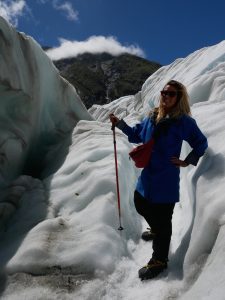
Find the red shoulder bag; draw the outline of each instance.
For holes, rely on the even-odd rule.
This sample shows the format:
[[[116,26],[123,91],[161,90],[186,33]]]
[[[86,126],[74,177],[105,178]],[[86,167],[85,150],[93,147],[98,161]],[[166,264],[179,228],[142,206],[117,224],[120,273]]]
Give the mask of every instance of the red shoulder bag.
[[[129,154],[130,158],[134,161],[136,167],[141,168],[143,168],[148,165],[149,162],[151,157],[153,145],[154,145],[154,140],[152,137],[147,143],[140,145],[134,148]]]

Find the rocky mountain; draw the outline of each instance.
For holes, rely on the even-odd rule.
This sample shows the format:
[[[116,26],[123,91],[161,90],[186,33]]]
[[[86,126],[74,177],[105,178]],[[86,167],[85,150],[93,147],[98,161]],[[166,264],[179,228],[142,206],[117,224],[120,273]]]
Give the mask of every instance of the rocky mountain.
[[[86,53],[73,58],[62,59],[54,62],[56,66],[59,70],[61,75],[69,81],[73,85],[74,85],[77,91],[87,108],[89,108],[94,104],[103,104],[108,103],[122,96],[132,95],[138,92],[141,88],[145,80],[158,69],[162,66],[158,63],[149,61],[145,59],[129,54],[123,54],[119,56],[113,56],[107,53],[97,54],[92,54]]]

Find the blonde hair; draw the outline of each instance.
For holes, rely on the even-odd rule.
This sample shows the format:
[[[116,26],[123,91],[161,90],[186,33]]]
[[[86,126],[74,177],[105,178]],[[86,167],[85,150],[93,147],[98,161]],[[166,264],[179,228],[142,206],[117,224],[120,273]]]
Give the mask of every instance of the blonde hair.
[[[176,89],[177,93],[177,102],[174,107],[170,114],[170,117],[175,118],[177,118],[184,114],[189,115],[191,115],[191,112],[189,102],[189,97],[186,88],[183,84],[179,82],[174,80],[170,80],[164,87],[164,88],[168,85],[172,86]],[[158,114],[157,115],[156,119],[156,123],[157,123],[163,118],[166,116],[166,113],[163,107],[162,102],[162,95],[160,98],[159,108],[155,108],[154,113]]]

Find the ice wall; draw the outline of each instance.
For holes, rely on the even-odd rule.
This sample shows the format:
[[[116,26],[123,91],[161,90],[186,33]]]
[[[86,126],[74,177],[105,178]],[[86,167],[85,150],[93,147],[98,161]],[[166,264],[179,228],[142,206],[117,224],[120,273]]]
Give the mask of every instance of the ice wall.
[[[30,37],[18,32],[12,27],[0,16],[0,185],[4,185],[22,172],[38,176],[46,174],[46,165],[48,165],[48,173],[54,170],[62,161],[65,157],[66,147],[70,142],[70,137],[72,130],[77,122],[82,119],[88,120],[92,119],[90,115],[82,103],[74,88],[65,80],[61,77],[51,61],[38,44]]]
[[[182,82],[188,89],[191,104],[208,101],[210,102],[221,101],[225,100],[225,82],[224,78],[225,56],[224,50],[225,46],[225,41],[223,41],[218,44],[198,50],[183,59],[178,59],[170,65],[164,67],[160,69],[149,78],[144,84],[141,91],[145,111],[152,103],[157,104],[159,91],[164,85],[167,82],[171,79],[175,79]]]

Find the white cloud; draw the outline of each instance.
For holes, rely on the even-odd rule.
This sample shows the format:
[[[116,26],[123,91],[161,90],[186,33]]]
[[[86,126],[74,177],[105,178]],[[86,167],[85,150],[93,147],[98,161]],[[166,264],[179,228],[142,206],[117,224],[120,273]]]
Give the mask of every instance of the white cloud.
[[[17,26],[19,17],[23,15],[24,11],[27,7],[25,0],[6,0],[2,1],[0,0],[0,15],[4,18],[10,23],[14,26]]]
[[[59,39],[60,42],[60,46],[47,51],[48,56],[53,60],[58,60],[64,58],[72,57],[76,57],[77,55],[82,54],[86,52],[95,54],[104,52],[109,53],[113,55],[119,55],[123,53],[128,53],[143,57],[145,56],[144,51],[138,46],[132,45],[124,46],[119,43],[115,37],[109,36],[111,37],[97,36],[92,36],[84,41],[71,41],[63,39]]]
[[[79,15],[78,11],[74,9],[73,5],[70,1],[60,0],[35,0],[40,4],[45,4],[50,2],[52,5],[54,9],[61,11],[65,13],[67,19],[71,21],[77,21],[78,19],[78,15]]]
[[[53,1],[53,7],[58,10],[60,10],[66,13],[66,15],[67,19],[73,21],[77,21],[78,19],[78,11],[75,10],[70,2],[66,1],[67,2],[59,2],[58,0],[54,0],[56,1]]]

